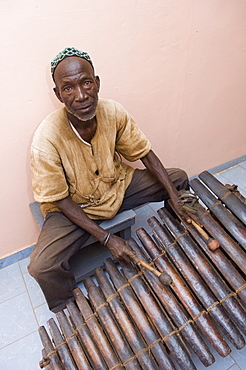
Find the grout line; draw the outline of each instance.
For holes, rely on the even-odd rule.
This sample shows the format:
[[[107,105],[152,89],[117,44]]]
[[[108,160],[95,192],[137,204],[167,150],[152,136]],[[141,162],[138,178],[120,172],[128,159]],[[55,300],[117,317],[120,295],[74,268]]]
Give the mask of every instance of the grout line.
[[[44,302],[40,304],[35,307],[34,306],[34,310],[35,310],[40,307],[44,305],[47,305],[46,299],[45,302]],[[50,311],[51,313],[52,315],[52,311]]]
[[[234,364],[227,369],[225,370],[229,370],[232,369],[233,370],[233,369],[235,365],[238,367],[236,368],[242,370],[240,366],[235,362]]]
[[[30,335],[31,335],[37,332],[38,334],[38,330],[36,330],[29,333],[30,334],[25,335],[22,337],[17,339],[10,343],[9,343],[6,345],[0,348],[0,352],[2,349],[6,349],[5,348],[10,346],[15,343],[16,343],[21,340],[29,336]]]
[[[25,279],[24,279],[21,267],[19,261],[17,261],[18,265],[22,278],[23,281],[26,288],[27,291],[27,287],[25,283]]]
[[[238,366],[235,360],[232,356],[231,354],[227,357],[230,357],[234,363],[230,366],[227,370],[231,369],[235,364]],[[216,361],[215,360],[215,362],[216,362]]]
[[[23,276],[23,275],[22,273],[22,278],[23,278],[26,289],[28,296],[32,309],[33,313],[35,317],[36,322],[38,327],[40,326],[36,315],[35,309],[33,303],[31,299],[31,296],[28,289],[26,282]]]
[[[27,293],[27,291],[23,291],[25,292],[22,292],[13,296],[12,297],[5,300],[0,303],[0,308],[2,304],[7,302],[23,294]]]

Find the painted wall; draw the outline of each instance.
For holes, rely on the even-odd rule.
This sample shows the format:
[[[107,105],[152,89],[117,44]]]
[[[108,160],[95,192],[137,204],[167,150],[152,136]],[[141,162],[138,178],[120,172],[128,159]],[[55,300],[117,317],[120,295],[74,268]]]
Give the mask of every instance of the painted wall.
[[[49,71],[49,62],[64,46],[73,46],[89,51],[102,81],[101,97],[118,100],[127,108],[153,143],[153,147],[165,165],[184,168],[190,176],[245,154],[246,80],[246,4],[245,0],[72,0],[1,0],[0,30],[1,56],[0,60],[1,76],[1,160],[1,210],[0,259],[36,243],[39,231],[27,204],[33,201],[30,178],[29,155],[32,136],[39,122],[49,113],[60,106],[52,91],[53,86]]]

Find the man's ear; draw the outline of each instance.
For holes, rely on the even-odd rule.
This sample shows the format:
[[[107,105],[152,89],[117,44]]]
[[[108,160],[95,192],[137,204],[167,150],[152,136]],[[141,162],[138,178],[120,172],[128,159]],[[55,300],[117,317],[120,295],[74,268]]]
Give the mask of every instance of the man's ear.
[[[100,80],[99,76],[95,76],[95,80],[98,88],[98,93],[100,89]]]
[[[55,94],[59,101],[63,103],[63,102],[58,89],[57,86],[53,88],[53,90]]]

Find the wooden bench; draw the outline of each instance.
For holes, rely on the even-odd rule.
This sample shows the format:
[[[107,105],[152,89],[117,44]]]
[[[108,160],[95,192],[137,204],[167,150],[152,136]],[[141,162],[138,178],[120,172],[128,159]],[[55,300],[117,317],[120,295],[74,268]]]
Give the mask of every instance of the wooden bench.
[[[103,247],[97,240],[95,237],[91,236],[78,252],[70,259],[71,270],[73,271],[76,281],[78,282],[85,278],[85,277],[90,276],[95,268],[103,265],[103,261],[107,258],[112,256],[109,251],[107,247]],[[116,215],[115,217],[109,220],[105,220],[99,225],[104,229],[118,235],[127,241],[131,236],[131,227],[135,222],[135,217],[136,215],[134,211],[128,210]],[[35,219],[40,229],[41,229],[44,221],[44,219],[40,209],[40,205],[37,201],[29,205]]]

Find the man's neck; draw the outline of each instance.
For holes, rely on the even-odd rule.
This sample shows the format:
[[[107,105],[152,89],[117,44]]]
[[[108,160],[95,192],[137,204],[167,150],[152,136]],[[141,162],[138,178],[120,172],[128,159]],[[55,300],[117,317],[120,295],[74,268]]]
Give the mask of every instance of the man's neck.
[[[97,123],[96,116],[91,119],[86,121],[82,121],[68,112],[67,111],[67,116],[72,125],[73,125],[79,134],[82,138],[84,140],[89,143],[90,143],[95,134],[97,127]]]

